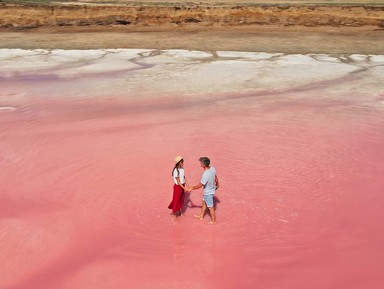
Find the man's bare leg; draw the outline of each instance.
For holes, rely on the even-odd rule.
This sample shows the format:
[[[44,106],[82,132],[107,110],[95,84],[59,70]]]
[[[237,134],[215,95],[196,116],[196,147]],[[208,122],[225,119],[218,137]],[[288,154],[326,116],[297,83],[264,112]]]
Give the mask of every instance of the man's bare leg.
[[[200,215],[194,215],[194,217],[199,219],[202,220],[204,216],[205,211],[207,207],[205,201],[203,201],[202,204],[202,209]]]
[[[209,209],[211,217],[211,221],[207,223],[212,224],[216,224],[216,220],[215,211],[214,207],[209,207]]]

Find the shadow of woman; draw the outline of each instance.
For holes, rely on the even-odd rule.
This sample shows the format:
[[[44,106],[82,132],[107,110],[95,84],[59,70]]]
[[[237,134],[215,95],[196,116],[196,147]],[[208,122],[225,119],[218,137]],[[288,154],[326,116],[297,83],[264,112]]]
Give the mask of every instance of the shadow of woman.
[[[186,212],[188,208],[200,208],[203,206],[196,205],[193,203],[190,197],[191,196],[191,192],[185,192],[184,207],[183,205],[182,213],[185,213]]]

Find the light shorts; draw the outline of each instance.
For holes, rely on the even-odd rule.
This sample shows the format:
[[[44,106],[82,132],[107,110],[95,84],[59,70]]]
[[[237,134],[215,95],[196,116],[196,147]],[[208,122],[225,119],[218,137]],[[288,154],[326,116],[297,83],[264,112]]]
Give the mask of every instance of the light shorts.
[[[203,201],[206,203],[207,207],[213,207],[213,199],[214,195],[212,194],[208,195],[203,195]]]

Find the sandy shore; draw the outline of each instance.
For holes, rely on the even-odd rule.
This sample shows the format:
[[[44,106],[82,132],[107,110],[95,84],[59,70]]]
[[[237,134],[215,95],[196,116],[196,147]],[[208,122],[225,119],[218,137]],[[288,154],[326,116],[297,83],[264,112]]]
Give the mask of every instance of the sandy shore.
[[[341,28],[331,27],[290,27],[268,26],[253,26],[224,28],[216,27],[201,29],[195,29],[191,27],[178,28],[177,27],[145,28],[120,31],[115,28],[94,29],[78,27],[39,29],[19,32],[11,31],[0,31],[0,48],[45,49],[89,49],[122,48],[179,49],[211,51],[225,50],[242,51],[277,52],[290,54],[295,53],[324,53],[337,55],[344,54],[384,54],[384,30],[376,27],[357,27],[351,28],[345,27]]]

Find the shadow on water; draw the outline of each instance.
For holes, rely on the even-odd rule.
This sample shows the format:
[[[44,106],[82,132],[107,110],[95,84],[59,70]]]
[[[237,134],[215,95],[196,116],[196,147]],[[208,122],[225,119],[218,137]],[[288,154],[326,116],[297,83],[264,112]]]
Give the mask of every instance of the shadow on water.
[[[221,202],[220,201],[218,197],[216,196],[214,196],[213,198],[214,204],[214,208],[216,212],[217,209],[217,204]]]
[[[190,199],[191,193],[186,191],[185,196],[184,206],[182,210],[184,214],[186,212],[188,208],[199,208],[203,207],[201,205],[197,205],[192,202],[191,197]]]
[[[193,202],[190,197],[191,193],[190,192],[186,192],[185,195],[184,207],[183,207],[182,211],[183,215],[189,208],[202,208],[202,205],[197,205],[194,203]],[[215,211],[217,210],[217,206],[220,202],[220,199],[216,196],[214,196],[213,199],[214,203],[214,207]],[[204,217],[208,212],[209,214],[209,212],[208,208],[204,213]]]

